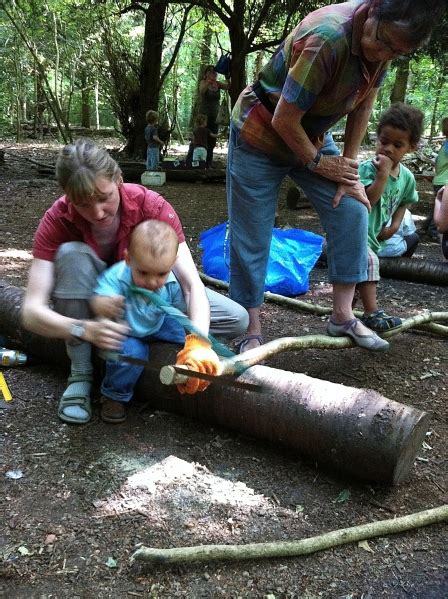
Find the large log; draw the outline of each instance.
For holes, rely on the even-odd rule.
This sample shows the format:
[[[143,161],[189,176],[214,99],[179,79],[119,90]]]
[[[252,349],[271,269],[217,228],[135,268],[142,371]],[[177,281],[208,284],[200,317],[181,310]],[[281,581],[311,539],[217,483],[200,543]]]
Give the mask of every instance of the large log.
[[[147,401],[151,407],[169,411],[234,430],[274,444],[288,447],[308,456],[327,469],[336,469],[360,479],[371,480],[387,484],[398,484],[409,477],[415,459],[428,429],[429,414],[388,399],[373,390],[357,389],[312,378],[305,375],[258,365],[251,367],[237,378],[242,381],[261,384],[266,388],[262,393],[212,385],[203,393],[194,396],[180,395],[175,386],[167,387],[160,382],[156,365],[174,363],[177,348],[173,344],[154,344],[152,353],[154,370],[146,369],[136,389],[136,397]],[[45,339],[24,331],[20,324],[20,309],[23,291],[0,281],[0,329],[3,334],[21,343],[25,351],[58,364],[66,360],[62,342]]]
[[[424,259],[398,257],[396,258],[380,258],[380,273],[382,277],[396,279],[442,286],[448,286],[448,263]]]

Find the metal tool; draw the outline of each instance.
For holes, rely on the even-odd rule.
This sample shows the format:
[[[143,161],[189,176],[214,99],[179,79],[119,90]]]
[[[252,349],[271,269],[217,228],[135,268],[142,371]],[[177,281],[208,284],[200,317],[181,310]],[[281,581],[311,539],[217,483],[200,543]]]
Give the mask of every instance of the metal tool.
[[[126,363],[142,366],[148,370],[159,371],[160,380],[164,385],[180,384],[184,383],[188,377],[209,381],[214,384],[239,388],[254,392],[260,393],[264,390],[264,386],[262,385],[238,381],[232,377],[226,376],[217,376],[192,370],[185,366],[171,365],[158,365],[145,360],[113,352],[100,352],[101,357],[106,360],[128,362]]]

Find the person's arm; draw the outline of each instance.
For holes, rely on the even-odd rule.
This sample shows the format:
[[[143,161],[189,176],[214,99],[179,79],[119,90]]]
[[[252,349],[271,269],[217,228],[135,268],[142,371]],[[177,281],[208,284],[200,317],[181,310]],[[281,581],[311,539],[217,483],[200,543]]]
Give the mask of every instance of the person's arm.
[[[206,79],[202,79],[199,83],[199,92],[202,96],[207,91],[208,87],[208,82]]]
[[[217,376],[221,373],[222,367],[218,356],[212,348],[207,338],[210,324],[210,309],[209,302],[189,249],[185,241],[179,245],[177,258],[173,270],[182,289],[187,308],[187,312],[190,319],[203,335],[190,334],[186,336],[184,348],[177,355],[176,364],[204,373]],[[177,387],[180,393],[194,394],[203,391],[209,386],[210,382],[189,377],[186,383],[178,384]]]
[[[164,143],[158,136],[159,135],[153,135],[153,136],[152,140],[160,144],[161,145],[165,144]]]
[[[301,121],[306,113],[298,108],[295,104],[286,102],[281,96],[271,121],[274,129],[291,149],[299,162],[304,165],[316,158],[317,150],[302,126]],[[349,188],[351,196],[357,199],[367,206],[369,205],[364,188],[359,182],[358,167],[358,162],[350,157],[322,155],[318,166],[314,172]]]
[[[71,339],[71,326],[79,320],[61,315],[50,308],[49,303],[54,283],[54,262],[34,258],[32,263],[22,308],[22,323],[24,328],[42,336],[62,339],[67,341]],[[84,320],[85,332],[83,339],[103,349],[119,349],[122,341],[127,332],[127,327],[108,320],[100,321]]]
[[[177,258],[173,268],[173,271],[182,289],[187,308],[187,313],[190,319],[197,328],[207,337],[210,324],[210,308],[209,303],[204,286],[200,278],[192,257],[191,253],[186,242],[181,242],[179,246]]]
[[[348,158],[356,159],[358,154],[361,143],[365,135],[372,110],[378,92],[377,88],[374,88],[355,109],[347,117],[345,130],[343,155]]]
[[[436,198],[434,207],[433,218],[439,232],[444,233],[448,231],[448,185],[445,185],[439,192]]]
[[[364,137],[375,100],[378,92],[378,88],[374,88],[356,108],[355,110],[348,114],[346,122],[343,156],[350,159],[356,159],[358,154],[361,143]],[[333,200],[333,207],[337,207],[344,194],[348,194],[357,199],[362,200],[358,195],[362,186],[357,182],[353,185],[348,186],[343,182],[339,184],[337,192]],[[366,195],[367,202],[363,201],[370,210],[370,201],[367,193]]]
[[[401,224],[407,208],[410,204],[402,204],[398,208],[392,216],[391,222],[389,226],[384,225],[377,237],[377,239],[381,241],[385,241],[391,238],[399,229]]]
[[[366,193],[371,205],[375,205],[380,200],[385,188],[387,184],[388,178],[393,167],[393,163],[391,159],[384,155],[377,155],[372,159],[372,163],[376,171],[375,178],[371,184],[366,187]]]

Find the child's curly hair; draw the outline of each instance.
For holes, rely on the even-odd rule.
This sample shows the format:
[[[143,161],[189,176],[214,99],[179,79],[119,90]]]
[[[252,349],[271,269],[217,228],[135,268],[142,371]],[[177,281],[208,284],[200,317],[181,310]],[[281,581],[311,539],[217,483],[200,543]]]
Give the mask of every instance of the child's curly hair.
[[[393,127],[405,131],[409,133],[409,139],[411,144],[416,145],[419,141],[423,132],[423,122],[424,116],[422,111],[402,102],[393,103],[390,108],[381,115],[377,127],[377,135],[380,135],[382,129],[387,126]]]

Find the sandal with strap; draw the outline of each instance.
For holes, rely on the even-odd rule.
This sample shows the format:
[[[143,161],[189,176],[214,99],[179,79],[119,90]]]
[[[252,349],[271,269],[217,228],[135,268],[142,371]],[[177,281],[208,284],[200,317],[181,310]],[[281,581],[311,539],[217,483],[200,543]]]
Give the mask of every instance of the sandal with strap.
[[[395,329],[401,326],[402,320],[398,317],[388,315],[384,310],[380,309],[367,316],[363,316],[361,320],[367,327],[375,331],[384,332]]]
[[[58,408],[58,418],[64,422],[72,424],[85,424],[89,422],[92,416],[92,411],[90,395],[77,393],[72,395],[63,395],[59,401]],[[76,375],[70,375],[67,382],[68,386],[74,383],[80,382],[91,383],[93,382],[93,374],[78,374]],[[82,419],[71,416],[64,413],[64,409],[71,406],[78,406],[88,413],[86,418]]]
[[[264,341],[262,336],[260,335],[254,334],[252,335],[245,335],[242,339],[242,340],[237,343],[235,347],[237,353],[240,354],[245,352],[246,350],[245,348],[249,341],[253,340],[257,340],[260,346],[264,344]]]

